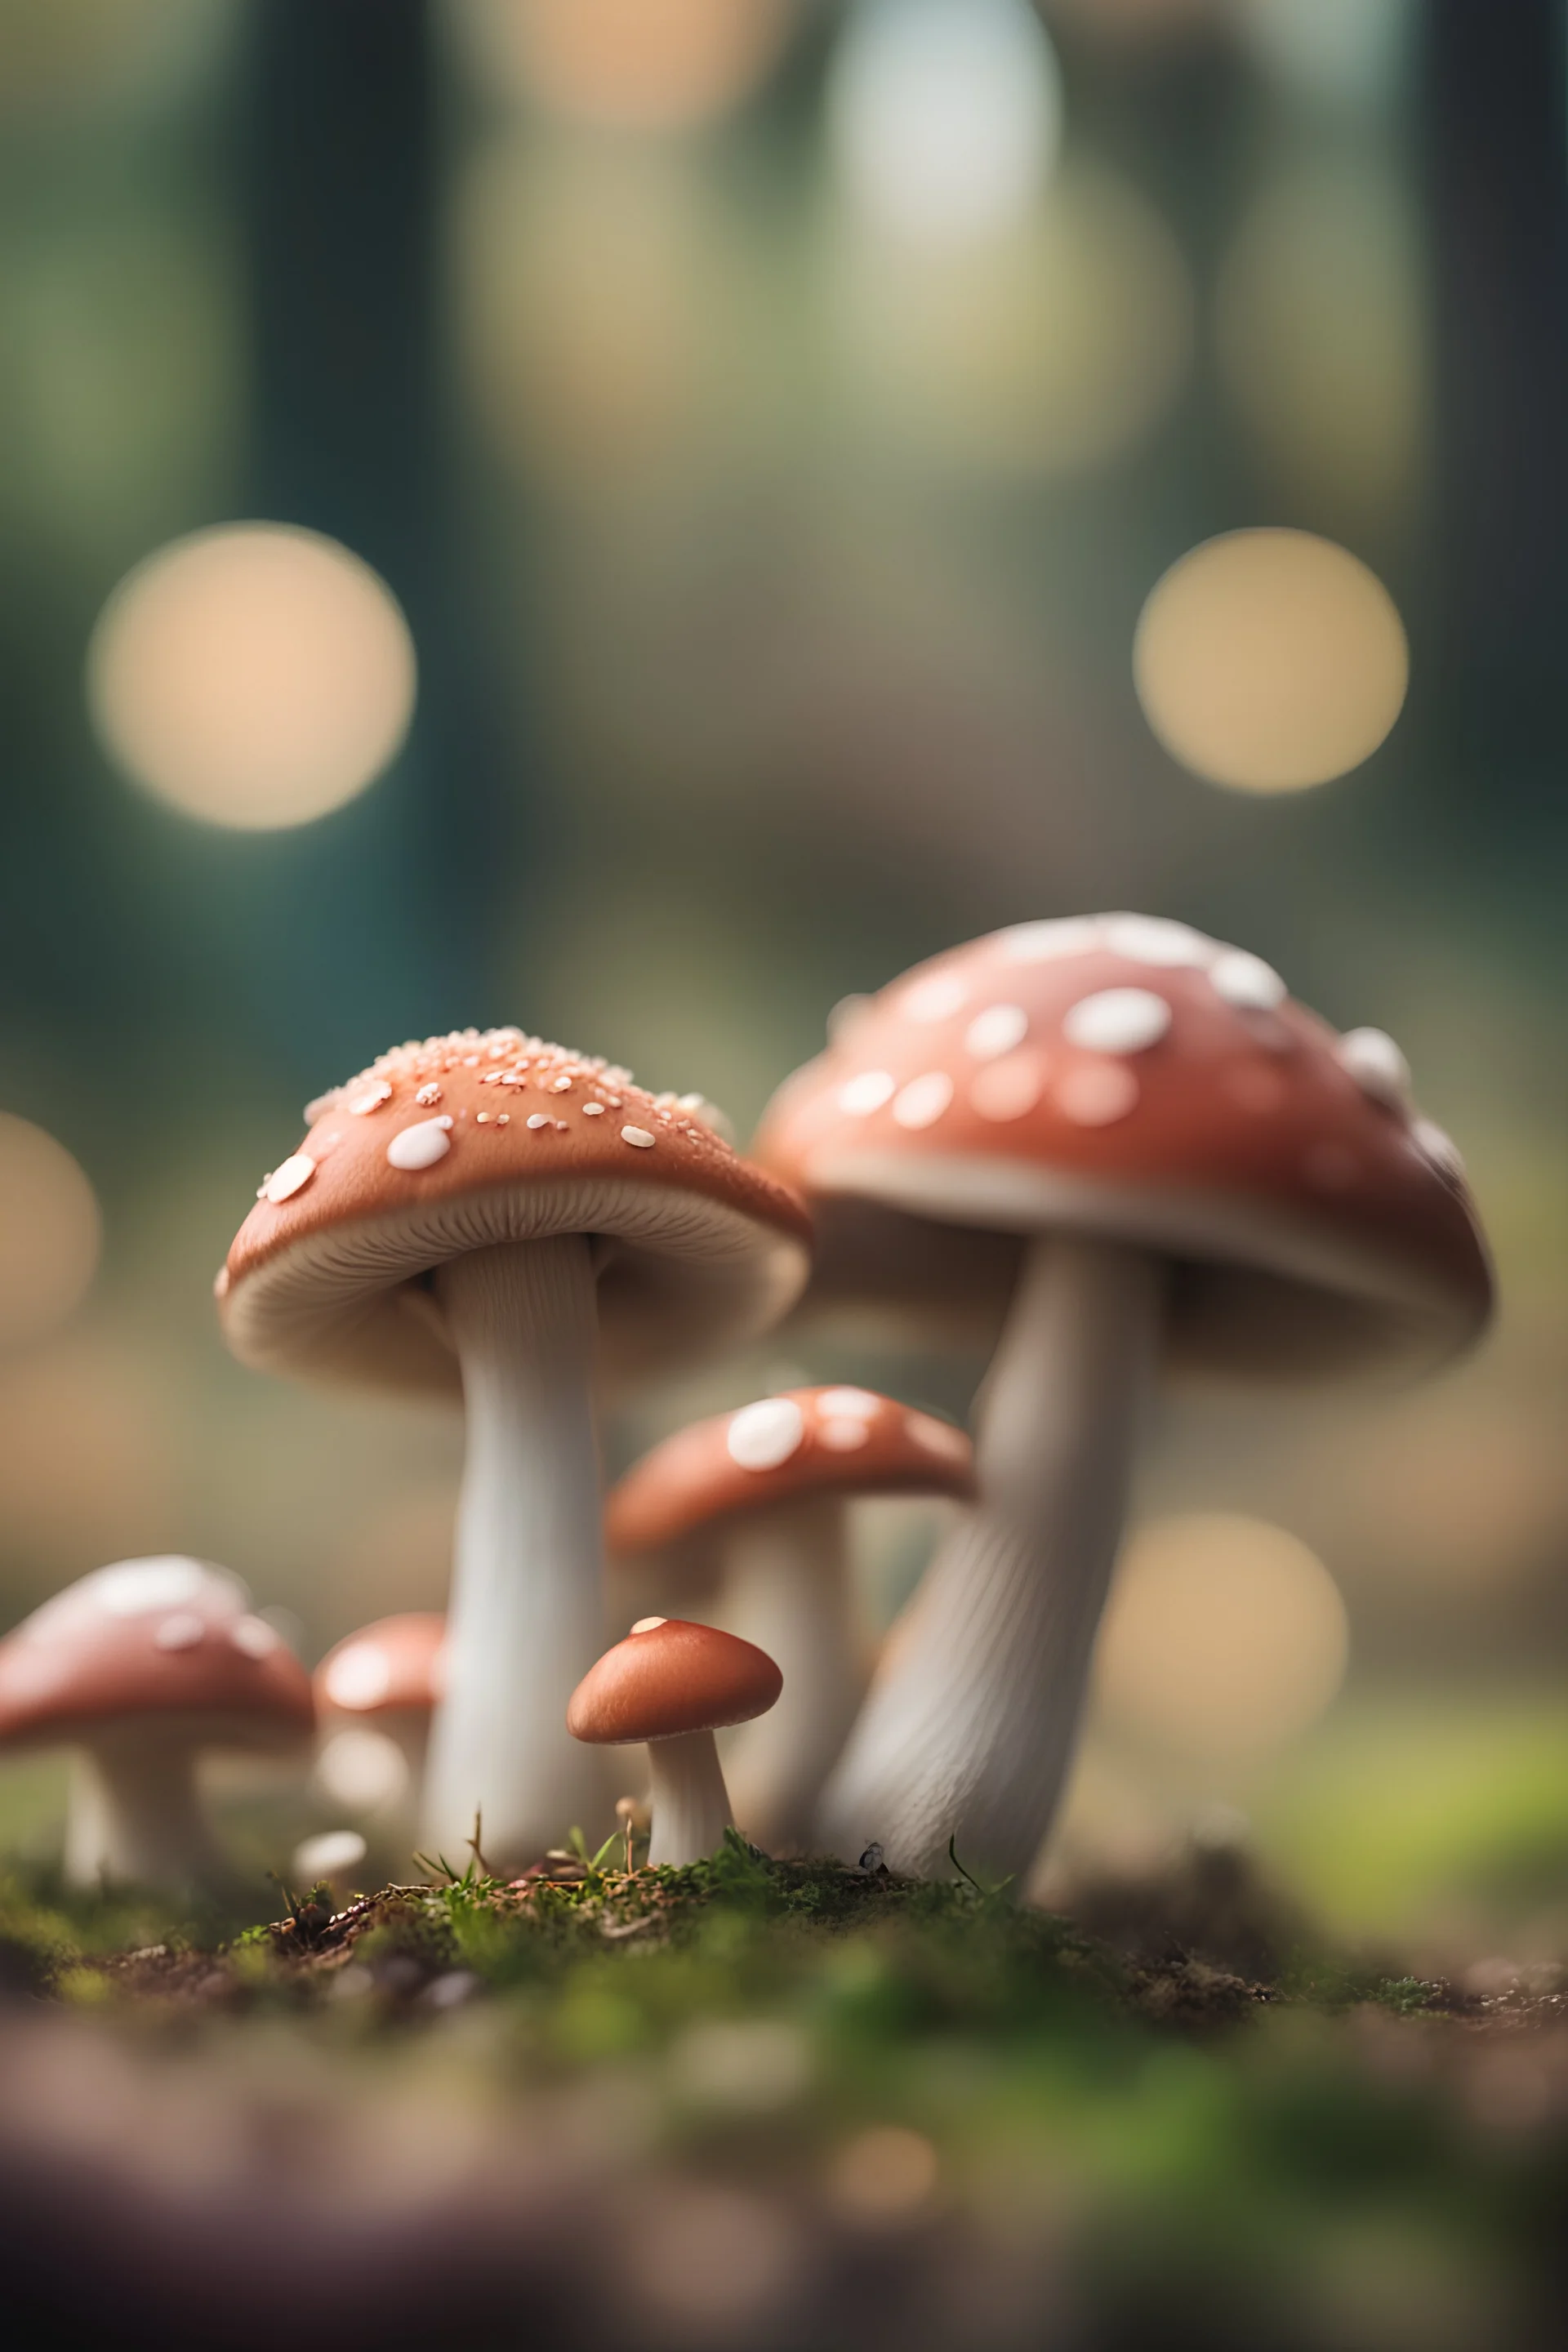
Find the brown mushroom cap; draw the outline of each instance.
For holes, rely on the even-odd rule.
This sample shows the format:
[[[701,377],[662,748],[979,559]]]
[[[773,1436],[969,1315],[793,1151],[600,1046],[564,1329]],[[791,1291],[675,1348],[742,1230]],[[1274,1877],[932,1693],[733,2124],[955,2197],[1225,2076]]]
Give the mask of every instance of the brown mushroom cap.
[[[734,1151],[704,1121],[696,1097],[653,1097],[621,1070],[510,1029],[461,1032],[391,1050],[353,1080],[308,1107],[309,1134],[262,1185],[216,1284],[227,1343],[253,1367],[457,1392],[460,1370],[421,1282],[434,1267],[469,1250],[516,1241],[583,1234],[596,1240],[603,1350],[611,1369],[623,1372],[766,1328],[789,1304],[805,1280],[811,1229],[798,1198]]]
[[[438,1612],[405,1612],[377,1621],[343,1638],[319,1662],[311,1680],[319,1714],[346,1714],[369,1719],[394,1712],[430,1713],[442,1694],[441,1664],[445,1645],[446,1618]]]
[[[80,1739],[129,1718],[152,1716],[181,1717],[194,1744],[250,1748],[287,1746],[309,1737],[315,1723],[310,1676],[273,1628],[250,1612],[246,1587],[227,1572],[193,1559],[171,1556],[125,1561],[92,1572],[45,1603],[0,1643],[0,1746],[14,1748]]]
[[[757,1646],[714,1628],[682,1620],[648,1619],[598,1660],[574,1690],[566,1715],[571,1736],[592,1744],[617,1745],[656,1740],[746,1722],[773,1707],[783,1686],[777,1664]]]
[[[716,1520],[814,1494],[933,1494],[968,1499],[975,1490],[969,1437],[950,1423],[867,1390],[838,1384],[791,1391],[682,1430],[652,1449],[622,1477],[606,1500],[606,1541],[616,1553],[635,1552],[672,1541]]]
[[[972,1311],[994,1327],[1012,1289],[1021,1236],[1063,1228],[1142,1244],[1174,1261],[1168,1337],[1176,1356],[1217,1369],[1327,1373],[1360,1361],[1439,1361],[1476,1338],[1491,1310],[1490,1264],[1456,1150],[1408,1105],[1402,1056],[1380,1032],[1338,1033],[1297,1003],[1261,960],[1153,918],[1114,916],[1018,925],[932,959],[849,1010],[826,1053],[786,1081],[765,1113],[754,1150],[813,1202],[821,1249],[814,1296]]]

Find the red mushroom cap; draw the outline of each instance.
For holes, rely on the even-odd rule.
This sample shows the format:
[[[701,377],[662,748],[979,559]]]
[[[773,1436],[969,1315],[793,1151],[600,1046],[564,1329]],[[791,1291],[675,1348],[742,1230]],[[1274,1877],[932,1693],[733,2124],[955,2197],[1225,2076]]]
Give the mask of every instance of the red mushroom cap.
[[[429,1713],[441,1696],[441,1667],[446,1634],[446,1618],[438,1612],[405,1612],[379,1620],[342,1639],[318,1664],[312,1679],[317,1708],[321,1715],[342,1713],[368,1718],[394,1712]]]
[[[934,1494],[970,1499],[974,1490],[973,1451],[968,1436],[950,1423],[868,1390],[838,1384],[789,1391],[688,1427],[655,1447],[622,1477],[606,1501],[605,1538],[615,1552],[634,1552],[671,1541],[724,1517],[768,1507],[810,1494]]]
[[[790,1303],[805,1279],[811,1229],[799,1198],[731,1149],[706,1121],[699,1097],[654,1097],[617,1068],[510,1029],[461,1032],[396,1048],[307,1109],[309,1133],[262,1184],[216,1286],[225,1335],[236,1354],[254,1367],[458,1392],[459,1370],[421,1284],[430,1270],[472,1248],[580,1234],[601,1241],[600,1322],[607,1359],[621,1371],[764,1329]]]
[[[715,1628],[681,1620],[648,1619],[597,1661],[574,1692],[565,1717],[571,1736],[592,1744],[617,1745],[658,1740],[694,1731],[713,1730],[752,1719],[772,1708],[782,1689],[782,1673],[774,1662],[757,1646]]]
[[[1177,1355],[1229,1370],[1326,1371],[1364,1360],[1439,1360],[1474,1339],[1491,1309],[1491,1269],[1456,1150],[1408,1105],[1404,1057],[1375,1030],[1340,1034],[1289,996],[1269,966],[1174,922],[1125,915],[1016,925],[933,959],[850,1009],[826,1053],[785,1082],[764,1115],[755,1150],[814,1203],[821,1249],[816,1294],[971,1307],[999,1313],[1016,1272],[1017,1236],[1066,1228],[1151,1247],[1174,1263],[1168,1335]]]
[[[226,1571],[180,1556],[132,1559],[96,1570],[48,1601],[0,1643],[0,1745],[14,1747],[80,1739],[126,1718],[153,1716],[188,1719],[193,1744],[249,1748],[286,1745],[309,1737],[315,1721],[309,1675],[273,1628],[250,1612],[245,1586]]]

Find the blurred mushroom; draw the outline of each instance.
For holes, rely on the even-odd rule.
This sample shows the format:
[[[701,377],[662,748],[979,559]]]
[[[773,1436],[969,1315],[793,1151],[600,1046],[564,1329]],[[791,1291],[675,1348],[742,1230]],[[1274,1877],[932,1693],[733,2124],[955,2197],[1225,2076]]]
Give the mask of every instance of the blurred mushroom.
[[[110,1879],[181,1893],[221,1890],[230,1876],[198,1794],[195,1767],[204,1751],[304,1749],[314,1727],[310,1679],[272,1626],[252,1613],[244,1584],[226,1571],[195,1559],[172,1556],[128,1560],[93,1571],[45,1603],[0,1643],[0,1747],[14,1750],[66,1744],[77,1752],[65,1860],[69,1877],[81,1885]]]
[[[936,958],[855,1011],[821,1057],[786,1082],[764,1117],[757,1153],[808,1194],[823,1244],[817,1295],[1005,1322],[981,1401],[978,1507],[936,1559],[826,1794],[821,1825],[832,1848],[850,1858],[876,1836],[898,1869],[933,1871],[955,1835],[964,1862],[994,1873],[1022,1873],[1048,1827],[1070,1759],[1091,1647],[1120,1536],[1133,1445],[1160,1355],[1250,1378],[1333,1376],[1358,1365],[1423,1370],[1470,1344],[1489,1316],[1492,1278],[1455,1148],[1407,1104],[1403,1058],[1382,1033],[1336,1032],[1295,1003],[1268,964],[1174,922],[1122,915],[1020,925]]]
[[[613,1553],[625,1557],[712,1534],[723,1560],[725,1622],[778,1659],[784,1681],[781,1702],[742,1733],[727,1759],[727,1775],[741,1827],[769,1851],[798,1849],[808,1841],[814,1807],[863,1696],[866,1676],[848,1570],[847,1511],[855,1496],[926,1494],[969,1499],[974,1488],[968,1436],[944,1422],[864,1389],[837,1385],[779,1394],[688,1428],[657,1446],[624,1476],[607,1500],[606,1536]]]
[[[230,1347],[256,1368],[464,1394],[468,1444],[448,1620],[447,1688],[433,1722],[421,1834],[434,1851],[460,1852],[481,1811],[486,1852],[497,1864],[531,1861],[569,1825],[608,1814],[608,1791],[563,1731],[563,1706],[600,1640],[603,1604],[599,1464],[591,1395],[596,1351],[613,1374],[637,1371],[746,1337],[776,1318],[804,1282],[809,1230],[797,1201],[721,1141],[697,1115],[655,1099],[621,1070],[507,1029],[462,1032],[397,1048],[317,1105],[306,1139],[266,1181],[219,1276],[220,1309]]]
[[[649,1864],[687,1864],[710,1856],[720,1846],[732,1816],[713,1738],[714,1730],[749,1720],[773,1706],[783,1681],[775,1662],[752,1644],[715,1628],[652,1616],[637,1622],[628,1637],[602,1656],[573,1694],[565,1720],[574,1738],[596,1745],[648,1744],[652,1815]]]
[[[315,1779],[329,1798],[362,1812],[411,1817],[423,1780],[432,1713],[439,1692],[446,1619],[437,1612],[407,1612],[377,1621],[345,1637],[319,1662],[312,1679],[318,1718],[324,1738],[317,1760]]]
[[[295,1849],[290,1865],[296,1892],[304,1896],[321,1885],[329,1889],[336,1905],[341,1905],[346,1895],[364,1889],[365,1878],[363,1867],[368,1853],[367,1841],[356,1830],[344,1828],[315,1833],[300,1842]]]

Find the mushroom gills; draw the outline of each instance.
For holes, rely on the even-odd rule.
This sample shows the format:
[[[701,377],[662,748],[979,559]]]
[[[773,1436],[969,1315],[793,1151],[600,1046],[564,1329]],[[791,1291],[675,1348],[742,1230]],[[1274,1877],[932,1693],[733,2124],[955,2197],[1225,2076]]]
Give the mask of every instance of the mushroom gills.
[[[1071,1759],[1092,1648],[1121,1535],[1132,1455],[1153,1374],[1161,1328],[1164,1268],[1154,1255],[1117,1243],[1058,1234],[1028,1245],[1001,1345],[982,1391],[977,1461],[980,1497],[934,1559],[823,1797],[818,1827],[827,1848],[852,1861],[875,1839],[895,1869],[928,1875],[946,1870],[950,1839],[965,1866],[998,1877],[1026,1873],[1049,1827]]]

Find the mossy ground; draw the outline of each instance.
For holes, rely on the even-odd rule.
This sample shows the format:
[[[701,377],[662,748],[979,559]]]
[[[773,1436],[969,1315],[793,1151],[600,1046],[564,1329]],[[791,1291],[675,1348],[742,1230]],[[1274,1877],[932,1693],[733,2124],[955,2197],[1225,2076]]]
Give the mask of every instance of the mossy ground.
[[[646,2199],[696,2181],[780,2213],[814,2246],[854,2230],[935,2232],[972,2286],[988,2263],[1031,2293],[1042,2244],[1070,2276],[1089,2343],[1171,2341],[1152,2323],[1172,2298],[1235,2315],[1246,2344],[1497,2347],[1531,2340],[1568,2213],[1568,2019],[1555,1992],[1488,2000],[1307,1948],[1270,1951],[1260,1908],[1232,1902],[1208,1952],[1152,1918],[1121,1948],[967,1881],[921,1883],[828,1864],[767,1862],[737,1842],[692,1869],[626,1872],[580,1852],[512,1882],[473,1867],[332,1906],[306,1895],[225,1941],[207,1921],[171,1927],[144,1905],[73,1900],[35,1883],[0,1896],[9,1981],[42,2010],[132,2042],[156,2100],[158,2046],[231,2086],[263,2051],[270,2101],[286,2080],[324,2135],[367,2099],[405,2095],[414,2141],[431,2130],[431,2085],[483,2111],[488,2129],[557,2133],[622,2167],[629,2133]]]

